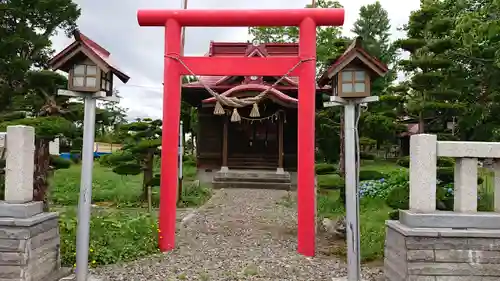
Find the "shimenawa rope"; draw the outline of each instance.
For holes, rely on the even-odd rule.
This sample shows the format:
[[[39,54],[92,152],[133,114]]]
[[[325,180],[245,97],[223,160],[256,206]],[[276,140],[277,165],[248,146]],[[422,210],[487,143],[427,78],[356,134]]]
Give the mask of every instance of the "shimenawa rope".
[[[289,71],[282,76],[274,83],[265,90],[261,92],[256,96],[239,99],[240,98],[222,96],[212,89],[210,87],[200,80],[198,82],[217,100],[214,110],[214,115],[224,115],[225,111],[222,105],[226,106],[233,107],[233,110],[231,118],[231,122],[237,122],[241,121],[241,117],[239,114],[237,109],[251,105],[253,105],[250,115],[250,117],[259,117],[260,114],[258,106],[258,102],[265,97],[267,93],[273,89],[286,78],[299,66],[303,63],[308,61],[315,60],[315,58],[308,58],[306,59],[302,59],[295,64]],[[178,54],[166,54],[165,57],[173,59],[177,61],[193,76],[198,77],[182,60]]]

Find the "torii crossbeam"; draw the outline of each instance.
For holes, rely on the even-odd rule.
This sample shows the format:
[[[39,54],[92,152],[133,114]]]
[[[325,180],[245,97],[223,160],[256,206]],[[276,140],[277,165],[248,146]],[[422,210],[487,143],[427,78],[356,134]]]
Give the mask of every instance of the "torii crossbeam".
[[[173,250],[175,243],[177,182],[178,162],[177,154],[180,114],[181,90],[181,75],[232,75],[249,76],[253,75],[270,76],[282,76],[291,70],[296,64],[300,64],[290,75],[299,77],[298,134],[298,252],[307,256],[313,256],[315,252],[316,205],[314,160],[315,150],[315,120],[316,26],[341,26],[344,21],[344,9],[287,9],[283,10],[138,10],[138,21],[140,26],[165,26],[163,121],[160,196],[159,227],[159,246],[161,251]],[[240,58],[230,57],[191,57],[181,56],[181,30],[182,26],[199,27],[239,27],[262,26],[299,26],[299,56],[257,58],[253,57]]]

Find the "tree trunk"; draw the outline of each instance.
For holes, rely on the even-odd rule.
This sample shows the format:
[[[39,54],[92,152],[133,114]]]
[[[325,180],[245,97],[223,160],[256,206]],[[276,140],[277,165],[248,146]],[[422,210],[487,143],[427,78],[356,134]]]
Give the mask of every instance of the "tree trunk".
[[[33,195],[34,201],[42,201],[44,204],[44,208],[47,212],[49,207],[47,202],[46,194],[48,190],[48,178],[50,170],[50,160],[49,145],[50,141],[45,139],[36,139],[35,142],[34,172],[34,178]]]
[[[153,152],[148,152],[144,163],[143,180],[143,185],[142,198],[143,202],[147,200],[148,204],[148,208],[151,213],[152,210],[152,200],[151,187],[150,183],[153,178],[153,159],[154,155]]]
[[[420,112],[419,117],[419,123],[418,132],[419,134],[423,134],[425,131],[425,120],[422,112]]]

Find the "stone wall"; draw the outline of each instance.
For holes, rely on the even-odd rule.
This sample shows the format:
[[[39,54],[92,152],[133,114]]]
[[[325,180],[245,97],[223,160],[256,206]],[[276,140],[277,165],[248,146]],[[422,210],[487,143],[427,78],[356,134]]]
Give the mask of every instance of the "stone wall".
[[[60,241],[58,223],[58,215],[55,213],[42,213],[28,218],[0,218],[0,280],[5,281],[43,281],[55,280],[59,274],[60,266]],[[43,207],[41,203],[40,209]]]
[[[500,280],[500,231],[485,231],[481,232],[471,230],[469,235],[465,235],[466,230],[438,229],[415,229],[409,228],[396,221],[389,221],[387,225],[384,263],[386,280],[391,281],[489,281]]]

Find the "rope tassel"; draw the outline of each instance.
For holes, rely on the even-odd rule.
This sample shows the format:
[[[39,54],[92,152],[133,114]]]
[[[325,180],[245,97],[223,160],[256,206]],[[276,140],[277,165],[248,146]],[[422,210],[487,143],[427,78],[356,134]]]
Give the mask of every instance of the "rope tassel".
[[[219,101],[218,100],[215,106],[214,113],[214,115],[224,115],[225,113],[224,109]]]
[[[235,109],[234,107],[233,112],[231,118],[231,122],[240,122],[241,120],[241,118],[236,107]]]
[[[260,113],[259,110],[258,105],[259,104],[255,103],[254,102],[253,107],[250,113],[250,117],[254,118],[256,117],[260,117]]]

